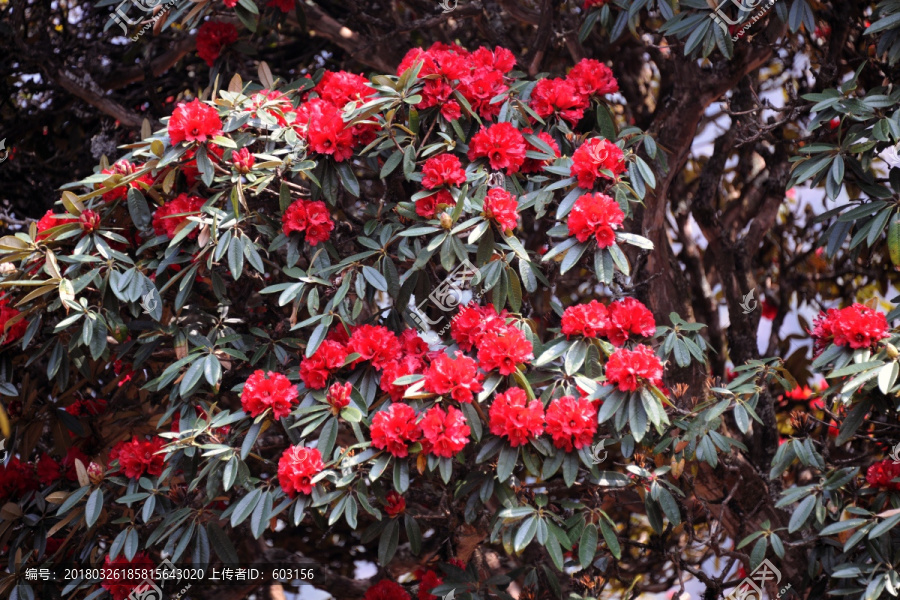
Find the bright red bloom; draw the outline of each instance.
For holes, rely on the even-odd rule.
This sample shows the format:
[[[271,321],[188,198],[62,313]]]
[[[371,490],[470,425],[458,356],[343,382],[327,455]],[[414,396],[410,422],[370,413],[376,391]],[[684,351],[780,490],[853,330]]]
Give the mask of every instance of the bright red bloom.
[[[155,437],[150,440],[139,439],[134,435],[132,440],[119,442],[111,449],[109,457],[110,461],[118,459],[120,469],[128,478],[137,479],[146,474],[156,477],[162,473],[164,466],[164,453],[156,454],[163,448],[165,441],[161,438]]]
[[[867,471],[866,478],[868,485],[888,490],[900,491],[900,481],[894,481],[892,480],[900,478],[900,464],[896,464],[890,459],[885,459],[870,466]]]
[[[251,98],[247,107],[252,117],[257,118],[263,113],[275,118],[279,125],[286,128],[290,123],[288,117],[293,118],[294,108],[289,98],[283,93],[277,90],[268,90],[255,93]]]
[[[435,571],[429,569],[423,572],[420,568],[415,574],[419,582],[419,588],[417,598],[417,600],[441,600],[440,598],[431,594],[430,591],[439,586],[443,583],[443,579],[438,576]]]
[[[583,113],[586,103],[583,98],[577,91],[573,84],[563,79],[542,79],[537,82],[531,94],[530,106],[543,119],[554,116],[564,119],[574,126],[583,118]]]
[[[584,398],[576,399],[571,396],[565,396],[552,401],[546,411],[546,432],[552,436],[553,444],[558,448],[568,452],[588,446],[593,442],[593,437],[597,430],[597,411],[592,402]]]
[[[604,335],[609,324],[609,314],[606,306],[595,299],[588,303],[570,306],[565,309],[561,321],[562,333],[569,337],[573,335],[581,335],[588,338],[594,338]]]
[[[106,411],[108,403],[105,399],[79,399],[74,402],[65,408],[66,412],[74,416],[93,416],[98,415]]]
[[[449,121],[458,120],[461,116],[461,106],[457,101],[453,100],[441,104],[440,112],[442,117]]]
[[[124,552],[120,552],[115,559],[111,560],[109,555],[105,556],[103,574],[109,576],[102,581],[101,586],[108,591],[113,600],[124,600],[129,597],[137,583],[133,577],[127,577],[128,569],[143,570],[149,570],[154,569],[158,566],[143,552],[137,552],[130,562],[126,557]]]
[[[576,64],[568,74],[567,79],[574,87],[577,93],[581,95],[587,103],[592,96],[600,96],[617,92],[619,87],[611,69],[599,61],[585,58]]]
[[[79,223],[83,232],[87,233],[91,233],[99,229],[100,223],[100,215],[96,212],[90,209],[85,209],[79,217]]]
[[[382,580],[367,590],[363,600],[411,600],[409,595],[402,586],[392,581],[386,580]]]
[[[538,173],[542,171],[544,167],[552,162],[550,159],[543,160],[527,157],[521,168],[521,172],[526,174],[531,173]],[[547,132],[541,132],[536,136],[552,148],[554,156],[558,158],[560,154],[558,145],[554,138]],[[528,151],[539,151],[541,150],[526,140]]]
[[[321,389],[326,387],[328,378],[336,371],[343,366],[349,353],[343,344],[327,339],[325,339],[312,355],[301,362],[299,372],[301,379],[306,387],[310,389]]]
[[[183,193],[174,199],[169,201],[157,208],[152,217],[152,225],[156,236],[164,235],[170,239],[174,238],[178,230],[189,222],[188,215],[198,214],[205,202],[203,198],[192,196]],[[197,237],[200,228],[195,227],[186,237],[193,239]]]
[[[490,408],[489,415],[489,423],[491,434],[506,437],[512,447],[524,445],[530,440],[541,435],[544,430],[544,411],[543,406],[539,400],[528,402],[525,391],[520,388],[514,387],[505,392],[496,396]]]
[[[44,239],[50,235],[43,233],[48,230],[66,224],[79,222],[78,218],[69,218],[62,215],[55,215],[52,210],[48,210],[36,224],[37,234],[36,239],[39,240]]]
[[[609,324],[606,331],[606,336],[614,346],[622,346],[628,340],[629,334],[633,334],[645,337],[652,336],[656,330],[655,320],[650,310],[638,300],[629,297],[609,304]]]
[[[310,149],[320,154],[333,156],[338,163],[348,159],[352,156],[355,142],[352,130],[346,127],[342,115],[342,111],[333,104],[320,98],[314,98],[302,104],[295,113],[294,128],[301,137],[307,141]]]
[[[295,4],[295,0],[268,0],[266,7],[275,7],[283,13],[287,13],[294,9]]]
[[[28,327],[28,321],[24,319],[20,319],[13,324],[7,327],[7,323],[12,319],[20,314],[21,311],[13,307],[8,306],[8,301],[5,297],[0,300],[0,340],[4,344],[14,343],[23,337]]]
[[[43,453],[38,461],[36,465],[36,474],[38,479],[43,486],[48,486],[60,479],[61,475],[60,465],[47,453]]]
[[[310,480],[325,468],[320,451],[316,448],[309,448],[299,445],[288,448],[280,457],[277,472],[279,482],[282,488],[289,496],[294,497],[300,493],[308,495],[312,493],[314,485]]]
[[[350,382],[342,384],[336,381],[328,390],[326,397],[326,401],[332,408],[334,413],[337,414],[351,403],[351,395],[353,387]]]
[[[385,501],[385,512],[392,518],[400,515],[404,513],[406,509],[406,502],[402,495],[392,489],[386,494]]]
[[[474,71],[469,75],[461,79],[458,89],[475,111],[485,120],[493,120],[498,116],[503,103],[501,102],[491,103],[493,98],[507,91],[508,87],[504,82],[503,74],[499,71],[491,69],[480,69]]]
[[[243,410],[255,418],[271,407],[274,419],[279,419],[290,414],[293,407],[298,401],[298,391],[286,376],[270,371],[257,370],[248,377],[241,394],[241,402]]]
[[[245,147],[238,150],[233,151],[231,155],[231,160],[237,173],[246,174],[250,172],[255,163],[255,157],[250,152],[248,148]]]
[[[529,361],[533,358],[533,346],[524,333],[515,327],[509,326],[501,335],[486,336],[479,342],[478,359],[482,367],[486,371],[498,369],[501,375],[509,375],[515,372],[518,364]]]
[[[511,124],[503,122],[482,129],[474,135],[471,141],[468,156],[473,161],[479,158],[487,158],[493,170],[506,170],[507,174],[517,173],[525,161],[526,145],[522,133]]]
[[[363,102],[377,92],[368,85],[369,81],[363,76],[345,71],[334,72],[326,70],[319,83],[313,90],[321,98],[342,109],[350,102],[358,101]]]
[[[446,413],[440,407],[436,406],[427,411],[419,425],[422,430],[424,439],[428,442],[430,454],[441,457],[451,458],[461,451],[469,441],[470,429],[462,412],[453,406],[449,406]]]
[[[592,235],[596,238],[599,248],[607,248],[615,243],[615,230],[619,229],[624,219],[624,214],[618,203],[612,197],[599,193],[583,195],[577,199],[568,218],[568,227],[569,235],[575,235],[579,242],[586,242]]]
[[[208,66],[212,67],[215,62],[219,57],[223,48],[237,41],[238,37],[238,32],[235,26],[231,23],[216,21],[207,21],[202,24],[198,30],[196,37],[196,44],[198,56],[206,62]]]
[[[507,314],[504,309],[499,315],[492,304],[481,306],[473,302],[460,309],[451,322],[451,335],[461,349],[465,351],[471,351],[485,335],[495,335],[505,331]]]
[[[517,226],[519,217],[518,212],[518,203],[514,197],[504,189],[497,187],[489,190],[485,198],[483,209],[485,217],[493,220],[499,224],[502,230],[507,231],[513,229]]]
[[[173,113],[168,123],[168,132],[171,143],[176,145],[183,141],[194,142],[206,142],[223,133],[222,128],[222,123],[217,110],[213,107],[200,101],[198,98],[189,103],[180,103]]]
[[[129,183],[112,189],[102,195],[103,200],[109,202],[109,201],[122,200],[126,198],[128,190],[132,188],[140,190],[146,189],[139,184],[144,183],[148,188],[153,182],[152,176],[148,173]],[[133,164],[123,158],[107,168],[101,171],[102,174],[128,176],[132,175],[144,166]],[[102,184],[96,184],[95,189],[102,187]]]
[[[447,208],[455,207],[456,204],[450,192],[445,189],[441,189],[437,193],[417,200],[415,204],[416,213],[424,218],[430,219],[435,217],[438,212],[442,212]]]
[[[384,326],[363,325],[353,329],[348,346],[349,352],[361,354],[358,361],[369,360],[376,369],[384,369],[389,363],[397,361],[400,357],[401,351],[400,343],[396,335]]]
[[[402,359],[388,363],[384,368],[381,375],[380,384],[380,388],[384,391],[390,394],[391,400],[395,402],[400,401],[411,384],[395,386],[394,382],[401,377],[414,374],[420,374],[424,365],[422,359],[414,356],[405,356]]]
[[[429,345],[423,340],[415,329],[405,329],[399,337],[400,344],[404,355],[414,357],[422,361],[429,351]]]
[[[6,501],[9,500],[15,501],[20,499],[26,494],[31,491],[37,490],[40,482],[36,479],[34,470],[31,464],[21,462],[16,456],[10,457],[5,466],[0,463],[0,500]]]
[[[380,411],[374,415],[370,431],[373,446],[379,449],[383,449],[394,456],[400,458],[408,456],[408,445],[419,441],[422,433],[420,428],[416,423],[416,414],[413,408],[403,403],[394,403],[386,410]]]
[[[457,351],[455,360],[444,352],[437,356],[425,372],[424,386],[427,391],[441,395],[450,394],[453,399],[459,402],[472,403],[474,394],[480,392],[482,388],[483,375],[478,371],[476,361]]]
[[[830,309],[815,320],[812,335],[815,339],[815,349],[819,352],[831,342],[839,346],[848,346],[854,349],[870,348],[877,342],[887,336],[887,322],[884,314],[859,303],[855,303],[851,306],[841,309]]]
[[[465,172],[462,168],[459,158],[452,154],[447,153],[443,153],[430,158],[425,163],[423,167],[423,174],[422,185],[427,189],[432,189],[444,185],[460,185],[466,182],[466,176]]]
[[[593,7],[601,7],[609,2],[609,0],[585,0],[584,5],[584,10],[587,10]]]
[[[598,177],[610,179],[625,171],[624,155],[621,149],[615,144],[603,138],[591,138],[583,143],[572,155],[572,161],[571,174],[578,179],[578,186],[587,190],[592,190]],[[601,168],[610,171],[613,177],[601,172]]]
[[[618,386],[619,390],[628,392],[638,390],[645,382],[660,388],[662,383],[663,366],[659,359],[653,352],[651,348],[645,345],[637,345],[634,350],[619,349],[611,355],[606,366],[607,383]]]
[[[493,51],[485,47],[481,47],[472,53],[470,58],[475,70],[482,68],[496,69],[505,75],[515,67],[516,61],[514,54],[509,50],[497,45]]]
[[[300,232],[305,234],[306,241],[312,246],[328,240],[331,232],[334,228],[334,223],[325,203],[321,201],[310,201],[302,199],[297,199],[285,211],[282,217],[282,231],[288,236],[293,232]]]

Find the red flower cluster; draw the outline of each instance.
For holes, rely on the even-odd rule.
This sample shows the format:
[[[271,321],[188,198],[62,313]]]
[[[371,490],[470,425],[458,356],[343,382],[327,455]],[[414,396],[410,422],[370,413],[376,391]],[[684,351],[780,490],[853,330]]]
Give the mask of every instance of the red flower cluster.
[[[490,189],[485,198],[483,208],[485,218],[493,220],[505,231],[512,230],[517,226],[519,217],[518,212],[518,204],[515,198],[508,192],[504,189],[499,187]]]
[[[342,110],[333,104],[320,98],[314,98],[301,105],[296,112],[293,125],[298,134],[307,141],[310,149],[320,154],[332,156],[338,163],[348,159],[352,156],[354,144],[353,134],[351,130],[345,126],[342,115]]]
[[[102,195],[103,200],[107,202],[126,199],[128,190],[132,188],[140,190],[145,188],[139,184],[144,183],[148,188],[153,182],[153,177],[149,174],[145,174],[130,183],[114,188]],[[124,177],[132,175],[143,167],[143,165],[136,165],[124,159],[118,161],[108,168],[102,170],[100,174],[111,175],[120,175]],[[102,187],[102,184],[96,184],[95,189]]]
[[[461,451],[469,441],[470,429],[462,412],[457,408],[450,406],[445,413],[440,407],[436,406],[428,410],[419,425],[424,438],[423,443],[426,453],[441,457],[451,458]]]
[[[605,305],[596,300],[592,300],[588,303],[567,307],[562,315],[561,326],[562,333],[569,337],[573,335],[579,335],[589,338],[604,336],[609,325],[609,313]]]
[[[294,497],[300,493],[308,495],[312,493],[313,486],[311,479],[325,468],[320,451],[316,448],[309,448],[298,445],[289,448],[284,452],[279,460],[277,472],[279,482],[282,488],[289,496]]]
[[[280,419],[288,415],[298,400],[298,391],[285,375],[269,371],[257,370],[248,377],[241,394],[242,409],[254,418],[270,408],[275,419]]]
[[[496,396],[489,410],[489,425],[491,433],[495,435],[506,437],[512,447],[524,445],[530,440],[541,435],[544,429],[544,411],[543,406],[539,400],[528,402],[525,391],[520,388],[514,387],[505,392]]]
[[[381,389],[390,394],[392,401],[396,402],[402,399],[410,384],[406,385],[394,385],[395,381],[403,376],[422,373],[426,366],[426,355],[429,347],[414,329],[408,329],[403,331],[399,339],[401,353],[396,360],[389,363],[383,368],[380,384]]]
[[[447,153],[443,153],[430,158],[425,163],[423,167],[423,174],[422,185],[427,189],[432,189],[446,185],[460,185],[466,182],[466,175],[463,169],[459,158],[454,155]]]
[[[567,79],[584,99],[586,103],[593,97],[617,92],[619,87],[611,69],[599,61],[592,59],[583,59],[575,65],[569,73]]]
[[[269,0],[266,5],[268,7],[273,7],[278,9],[283,13],[288,13],[294,9],[295,4],[295,0]]]
[[[343,366],[348,355],[348,351],[343,344],[326,338],[312,355],[301,362],[299,371],[301,379],[306,387],[310,389],[321,389],[326,387],[328,378]]]
[[[0,500],[7,501],[5,500],[19,499],[29,492],[38,489],[39,483],[35,476],[35,472],[33,466],[28,463],[22,463],[16,456],[10,458],[5,466],[0,463]]]
[[[314,246],[329,239],[331,232],[334,228],[334,223],[324,201],[310,201],[302,199],[298,199],[288,206],[282,217],[282,231],[288,236],[293,232],[304,233],[306,240],[310,246]]]
[[[382,580],[367,590],[363,600],[411,600],[409,595],[402,586],[392,581],[386,580]]]
[[[4,344],[8,344],[13,343],[22,338],[27,330],[28,324],[27,320],[21,318],[12,325],[8,325],[9,321],[20,314],[19,310],[8,305],[8,299],[4,298],[0,298],[0,340]]]
[[[191,142],[206,142],[218,135],[222,135],[222,123],[217,110],[213,107],[200,101],[198,98],[189,103],[180,103],[174,111],[168,122],[168,134],[172,144],[176,145],[184,141]]]
[[[402,495],[392,489],[391,491],[386,494],[385,501],[385,512],[392,518],[400,515],[404,513],[406,509],[406,502]]]
[[[482,129],[474,135],[471,141],[468,155],[469,159],[473,161],[479,158],[487,158],[492,170],[506,170],[507,174],[513,174],[519,171],[525,161],[526,147],[525,139],[521,132],[510,123],[502,122]]]
[[[79,222],[78,218],[68,218],[54,214],[52,210],[48,210],[37,222],[36,227],[38,233],[36,237],[38,241],[44,239],[50,235],[45,233],[43,233],[51,229],[66,224]]]
[[[526,158],[520,170],[523,174],[538,173],[542,171],[544,167],[552,162],[550,159],[538,159],[526,157]],[[558,158],[560,155],[559,146],[552,136],[546,132],[540,132],[536,136],[548,145],[553,151],[553,155]],[[539,148],[535,146],[526,140],[528,151],[539,151]],[[532,133],[529,129],[523,133]]]
[[[478,366],[475,360],[457,351],[455,360],[444,352],[436,356],[424,374],[424,390],[441,395],[450,394],[453,399],[459,402],[472,403],[474,393],[479,393],[482,389],[483,374],[478,371]]]
[[[220,55],[223,48],[237,41],[238,37],[238,32],[236,28],[233,24],[219,21],[207,21],[202,24],[198,30],[196,37],[196,43],[198,56],[206,62],[211,68]]]
[[[564,79],[542,79],[537,82],[531,94],[531,106],[537,115],[544,119],[553,116],[564,119],[571,125],[577,124],[583,117],[583,113],[588,104],[572,83]]]
[[[343,109],[349,102],[363,102],[377,92],[368,85],[368,80],[363,76],[345,71],[334,72],[326,70],[320,81],[313,90],[320,98],[332,104],[338,108]]]
[[[841,309],[830,309],[815,320],[812,335],[815,339],[816,354],[826,347],[831,342],[839,346],[848,346],[854,349],[870,348],[876,343],[888,335],[887,321],[884,314],[859,303],[855,303],[851,306]]]
[[[604,248],[611,246],[615,243],[615,235],[614,230],[619,229],[624,219],[624,214],[618,203],[612,197],[599,193],[581,195],[576,201],[568,219],[568,230],[570,235],[575,235],[579,242],[585,242],[593,235],[596,239],[598,246]]]
[[[414,573],[419,581],[419,587],[417,600],[442,600],[439,598],[429,592],[443,583],[443,579],[439,577],[435,571],[429,569],[423,572],[420,568]]]
[[[36,464],[36,475],[39,482],[44,486],[48,486],[57,481],[61,478],[61,471],[59,463],[54,460],[48,453],[43,453]]]
[[[498,314],[492,304],[481,306],[474,303],[470,303],[459,311],[451,323],[451,335],[461,349],[465,351],[471,351],[485,336],[498,334],[506,330],[507,326],[506,321],[507,314],[505,310]]]
[[[896,464],[890,459],[886,459],[873,464],[868,469],[866,475],[866,480],[869,486],[895,491],[900,491],[900,481],[892,481],[900,478],[900,464]]]
[[[66,412],[74,416],[93,416],[101,414],[106,411],[108,403],[105,399],[79,399],[74,402],[65,408]]]
[[[555,446],[568,452],[590,445],[597,430],[597,410],[591,401],[584,398],[577,399],[571,396],[565,396],[552,401],[546,411],[546,432],[551,435]]]
[[[396,335],[384,326],[362,325],[352,331],[347,347],[350,353],[357,353],[361,356],[354,364],[367,359],[376,369],[381,370],[399,359],[402,351],[400,343]]]
[[[620,349],[611,355],[606,366],[606,376],[608,384],[617,385],[619,390],[627,392],[636,391],[645,383],[658,387],[662,386],[663,366],[659,359],[653,352],[651,348],[645,345],[637,345],[634,350]]]
[[[588,190],[592,190],[598,178],[611,179],[625,171],[624,155],[621,149],[615,144],[603,138],[593,138],[586,141],[573,152],[572,159],[571,175],[577,178],[579,187]],[[600,171],[606,170],[612,173],[613,177]]]
[[[382,410],[374,415],[370,431],[373,446],[386,451],[396,457],[401,458],[408,456],[408,445],[417,442],[421,438],[422,432],[416,421],[416,413],[411,406],[401,403],[394,403],[386,410]]]
[[[170,239],[174,238],[178,230],[184,225],[188,223],[188,215],[197,214],[205,202],[204,198],[192,196],[182,193],[176,198],[165,203],[156,209],[152,218],[152,226],[157,237],[164,235]],[[195,228],[186,236],[192,239],[197,237],[199,229]]]
[[[646,337],[652,336],[655,332],[656,328],[655,320],[650,310],[638,300],[629,297],[612,303],[609,307],[609,322],[605,334],[613,345],[622,346],[627,341],[630,334]]]
[[[516,371],[517,364],[527,362],[533,358],[533,346],[524,333],[514,326],[510,325],[505,330],[498,334],[484,336],[479,343],[478,359],[483,369],[487,371],[498,369],[501,375],[510,375]]]
[[[134,578],[120,577],[120,575],[127,575],[127,569],[134,569],[147,570],[154,569],[158,566],[143,552],[137,552],[130,562],[122,551],[115,559],[111,560],[109,555],[105,556],[103,574],[107,576],[101,584],[102,588],[106,589],[113,600],[124,600],[129,597],[135,586]]]
[[[113,447],[109,454],[109,461],[118,460],[120,469],[128,478],[137,479],[143,475],[158,476],[162,473],[164,466],[164,453],[158,453],[163,447],[165,443],[162,438],[155,437],[150,440],[143,440],[133,436],[132,441],[121,441]]]
[[[445,189],[441,189],[436,193],[426,197],[418,199],[415,204],[416,213],[420,216],[427,219],[434,218],[437,213],[442,212],[447,208],[455,207],[456,203],[449,191]]]

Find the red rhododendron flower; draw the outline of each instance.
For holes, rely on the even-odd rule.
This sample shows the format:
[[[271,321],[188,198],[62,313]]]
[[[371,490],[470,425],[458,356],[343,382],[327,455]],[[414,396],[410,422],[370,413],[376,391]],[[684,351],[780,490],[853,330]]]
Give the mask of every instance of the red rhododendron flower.
[[[416,423],[416,414],[413,408],[403,403],[394,403],[386,410],[382,410],[374,415],[370,432],[373,446],[386,451],[396,457],[402,458],[408,456],[408,445],[417,442],[421,437],[421,429]]]
[[[624,155],[621,149],[615,144],[603,138],[593,138],[586,141],[573,153],[571,172],[572,176],[577,178],[579,187],[589,190],[593,189],[597,178],[612,179],[609,175],[601,172],[601,168],[607,170],[615,176],[625,171]]]
[[[447,208],[455,207],[456,203],[449,191],[442,189],[435,194],[422,198],[418,199],[415,204],[416,213],[424,218],[430,219],[435,217],[438,212],[442,212]]]
[[[319,97],[331,103],[341,110],[349,103],[356,101],[363,102],[377,92],[368,85],[369,81],[364,76],[344,71],[325,71],[319,83],[313,90]]]
[[[615,235],[614,230],[619,229],[624,219],[624,214],[618,203],[609,196],[598,193],[583,195],[577,199],[568,218],[568,227],[569,235],[575,235],[579,242],[586,242],[592,235],[596,238],[599,248],[605,248],[615,244]]]
[[[495,435],[506,437],[512,447],[524,445],[530,440],[541,435],[544,429],[544,411],[543,406],[539,400],[528,402],[525,391],[520,388],[514,387],[505,392],[496,396],[490,408],[489,415],[489,425],[491,433]]]
[[[522,133],[509,123],[503,122],[482,129],[472,137],[468,155],[469,159],[487,158],[492,169],[501,170],[505,169],[508,174],[516,173],[524,163],[526,150],[526,145]]]
[[[605,334],[613,345],[622,346],[628,339],[629,334],[634,334],[645,337],[652,336],[656,330],[655,320],[650,310],[638,300],[629,297],[612,303],[609,307],[609,323]]]
[[[332,408],[334,414],[338,414],[351,403],[351,395],[353,387],[349,382],[342,384],[336,381],[328,390],[326,397],[326,401]]]
[[[448,102],[442,103],[440,111],[442,117],[449,121],[460,119],[462,113],[460,104],[454,100]]]
[[[80,222],[77,218],[64,217],[63,215],[55,215],[52,210],[48,210],[36,224],[38,235],[36,236],[38,240],[44,239],[50,235],[43,233],[48,230],[66,224]]]
[[[841,309],[830,309],[815,320],[812,335],[815,339],[816,354],[831,342],[839,346],[848,346],[854,349],[870,348],[877,342],[887,336],[887,322],[884,314],[859,303],[855,303],[851,306]]]
[[[266,7],[275,7],[283,13],[287,13],[294,9],[295,4],[295,0],[268,0]]]
[[[231,160],[237,173],[246,174],[250,172],[255,163],[255,157],[250,153],[249,149],[245,147],[238,150],[233,151],[231,155]]]
[[[349,353],[343,344],[327,339],[325,339],[312,355],[301,362],[299,371],[301,379],[306,387],[310,389],[321,389],[326,387],[328,378],[336,371],[342,367]]]
[[[341,110],[331,103],[320,98],[314,98],[302,104],[295,113],[294,127],[300,136],[307,141],[310,149],[320,154],[333,156],[338,163],[351,158],[355,143],[352,130],[347,128],[344,123]]]
[[[586,102],[593,96],[600,96],[617,92],[619,87],[611,69],[599,61],[592,59],[583,59],[575,65],[569,73],[567,79],[574,87],[577,93],[581,95]]]
[[[197,214],[206,201],[202,198],[188,195],[184,193],[156,209],[152,218],[152,225],[156,236],[164,235],[170,239],[174,238],[178,230],[184,225],[188,223],[188,215]],[[197,237],[200,228],[195,227],[186,237],[193,239]]]
[[[521,168],[521,172],[526,174],[533,173],[538,173],[542,171],[544,167],[553,161],[549,159],[544,160],[527,157]],[[541,132],[536,136],[548,145],[553,151],[553,155],[558,158],[560,154],[558,145],[554,138],[547,132]],[[526,138],[527,148],[530,151],[541,151],[541,149],[533,145]]]
[[[161,438],[155,437],[150,440],[139,439],[133,435],[132,441],[121,441],[113,447],[109,454],[110,461],[118,459],[120,469],[128,478],[137,479],[145,474],[153,476],[158,476],[163,472],[165,453],[156,453],[163,448],[165,441]]]
[[[429,569],[424,572],[420,569],[416,571],[415,575],[419,581],[419,587],[417,600],[440,600],[442,599],[429,592],[443,583],[443,579],[439,577],[435,571]]]
[[[13,343],[23,337],[28,327],[28,321],[24,319],[20,319],[13,324],[8,326],[7,325],[10,320],[19,315],[21,311],[13,307],[8,306],[8,300],[5,298],[0,299],[0,338],[3,344]]]
[[[312,493],[314,485],[310,480],[325,468],[320,451],[316,448],[309,448],[299,445],[288,448],[280,457],[277,470],[279,482],[282,488],[289,496],[294,497],[300,493],[308,495]]]
[[[419,425],[422,430],[423,436],[429,447],[428,453],[437,456],[451,458],[461,451],[469,441],[470,429],[462,412],[453,406],[449,406],[446,413],[440,407],[436,406],[427,411]]]
[[[386,494],[385,501],[385,512],[392,518],[400,515],[404,513],[406,509],[406,502],[402,495],[392,489],[391,491]]]
[[[10,457],[5,466],[0,463],[0,500],[19,500],[26,494],[31,491],[37,490],[39,486],[39,482],[36,478],[33,466],[27,463],[22,463],[16,456]]]
[[[231,23],[216,21],[207,21],[202,24],[198,30],[196,37],[196,44],[198,56],[206,62],[211,68],[222,52],[223,48],[237,41],[238,37],[238,32],[235,26]]]
[[[514,197],[504,189],[497,187],[489,190],[485,198],[483,209],[485,217],[498,223],[503,231],[507,231],[513,229],[517,226],[519,217],[518,212],[518,203]]]
[[[106,411],[108,403],[105,399],[79,399],[74,402],[65,408],[66,412],[74,416],[93,416],[98,415]]]
[[[402,586],[392,581],[386,580],[382,580],[367,590],[363,600],[411,600],[409,595]]]
[[[531,94],[530,106],[543,119],[554,116],[564,119],[574,126],[583,118],[583,112],[587,105],[584,99],[578,92],[573,84],[563,79],[543,79],[537,82]]]
[[[488,335],[495,335],[505,331],[507,327],[506,322],[507,313],[505,309],[499,315],[492,304],[480,306],[472,302],[461,309],[451,322],[451,335],[461,349],[465,351],[471,351],[480,341],[484,337]]]
[[[493,51],[485,47],[481,47],[470,54],[470,59],[475,69],[484,68],[496,69],[505,75],[514,68],[516,62],[514,54],[509,50],[497,45]]]
[[[79,216],[79,223],[83,232],[87,233],[91,233],[99,229],[100,223],[100,216],[97,212],[90,209],[85,209]]]
[[[546,411],[546,432],[552,436],[553,445],[570,453],[573,449],[580,449],[591,444],[597,429],[597,411],[592,402],[584,398],[576,399],[571,396],[565,396],[551,401]]]
[[[418,332],[414,329],[405,329],[399,337],[402,351],[404,355],[414,357],[422,360],[429,351],[429,346],[420,336]]]
[[[888,490],[900,491],[900,481],[894,481],[892,480],[900,478],[900,464],[896,464],[890,459],[885,459],[870,466],[867,471],[866,478],[868,485]]]
[[[271,407],[274,419],[279,419],[290,414],[293,407],[297,402],[299,394],[293,383],[284,375],[270,371],[257,370],[249,376],[244,386],[241,396],[241,402],[243,410],[255,418]]]
[[[462,168],[459,158],[454,155],[447,153],[443,153],[430,158],[425,163],[423,167],[423,174],[422,185],[427,189],[432,189],[444,185],[460,185],[466,182],[466,176],[465,172]]]
[[[422,359],[412,356],[406,356],[399,360],[388,363],[384,368],[381,375],[380,384],[380,388],[389,394],[392,401],[396,402],[402,399],[406,391],[412,384],[402,385],[395,385],[394,382],[401,377],[414,374],[420,374],[424,365]]]
[[[401,350],[400,342],[395,334],[383,326],[363,325],[353,329],[348,346],[349,352],[361,354],[358,361],[369,360],[374,367],[380,370],[384,368],[390,363],[396,361],[400,358]]]
[[[189,103],[181,103],[174,111],[168,123],[168,132],[171,143],[176,145],[183,141],[194,142],[205,142],[222,133],[222,123],[217,110],[213,107],[200,101],[198,98]]]
[[[637,345],[634,350],[620,349],[611,355],[606,366],[606,375],[608,384],[617,385],[619,390],[628,392],[635,391],[645,383],[660,387],[662,383],[663,366],[659,359],[653,352],[651,348],[645,345]]]
[[[483,376],[478,370],[476,361],[457,351],[455,360],[444,352],[437,356],[425,372],[424,389],[430,392],[443,395],[450,394],[453,399],[459,402],[471,403],[473,399],[473,394],[481,391]]]
[[[460,81],[458,89],[470,104],[473,110],[486,120],[493,120],[498,116],[503,102],[491,103],[492,99],[508,90],[508,86],[504,82],[503,74],[496,70],[490,69],[474,70],[470,75],[463,77]]]
[[[116,187],[107,192],[102,195],[103,200],[107,202],[126,199],[128,190],[132,188],[140,190],[146,189],[139,184],[144,183],[148,187],[153,184],[153,179],[150,174],[146,174],[124,185]],[[132,175],[144,166],[133,164],[123,158],[107,168],[101,171],[102,174],[128,176]],[[103,188],[102,184],[95,184],[95,189]]]
[[[593,7],[601,7],[609,2],[609,0],[585,0],[584,5],[584,10],[587,10]]]
[[[108,591],[113,600],[124,600],[129,597],[136,585],[135,577],[128,577],[128,570],[131,569],[148,571],[157,568],[156,563],[151,560],[148,555],[143,552],[137,552],[130,562],[126,557],[124,552],[120,552],[115,559],[111,560],[109,555],[106,555],[102,572],[105,577],[100,585]]]
[[[36,474],[38,479],[43,486],[48,486],[60,479],[61,475],[60,465],[47,453],[43,453],[38,461],[36,465]]]
[[[311,201],[299,199],[290,204],[282,216],[282,231],[288,236],[293,232],[300,232],[305,234],[306,241],[312,246],[328,240],[331,232],[334,228],[334,223],[326,205],[321,201]]]
[[[606,306],[596,300],[592,300],[591,302],[567,307],[563,313],[561,323],[562,333],[569,337],[573,335],[581,335],[588,338],[594,338],[604,335],[609,324],[609,314]]]
[[[510,325],[501,335],[486,336],[479,342],[478,359],[483,369],[487,371],[498,369],[501,375],[509,375],[515,372],[518,364],[531,360],[533,356],[533,348],[531,343],[522,331]]]

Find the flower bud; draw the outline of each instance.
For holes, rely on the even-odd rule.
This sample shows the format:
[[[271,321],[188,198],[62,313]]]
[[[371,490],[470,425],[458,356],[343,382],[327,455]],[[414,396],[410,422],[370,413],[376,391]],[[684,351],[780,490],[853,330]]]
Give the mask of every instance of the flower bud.
[[[900,355],[900,351],[896,347],[890,343],[886,343],[886,351],[889,357],[893,359],[897,359]]]
[[[249,173],[255,163],[255,158],[246,147],[241,149],[234,151],[231,156],[234,167],[237,172],[241,174],[245,174]]]
[[[453,224],[451,216],[445,212],[440,214],[440,221],[441,227],[447,230],[451,229]]]
[[[352,390],[352,384],[348,382],[344,384],[338,383],[332,384],[327,393],[326,399],[328,403],[332,408],[333,414],[338,415],[342,409],[348,406],[350,402],[350,398]]]
[[[100,217],[98,213],[89,209],[82,212],[79,218],[79,222],[82,230],[86,233],[90,233],[96,231],[100,225]]]

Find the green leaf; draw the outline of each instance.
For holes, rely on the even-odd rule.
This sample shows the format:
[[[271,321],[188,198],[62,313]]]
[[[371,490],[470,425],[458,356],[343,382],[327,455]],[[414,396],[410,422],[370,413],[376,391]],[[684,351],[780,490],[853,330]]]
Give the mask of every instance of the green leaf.
[[[256,505],[259,501],[262,495],[262,489],[258,488],[252,491],[240,500],[232,513],[230,518],[231,526],[235,527],[247,519],[253,511]]]
[[[583,530],[579,543],[578,552],[579,561],[583,569],[591,565],[598,545],[598,530],[596,525],[592,523],[588,523]]]
[[[92,527],[97,521],[103,509],[103,492],[100,488],[94,490],[89,497],[85,506],[85,517],[88,528]]]
[[[805,524],[816,504],[817,496],[813,494],[808,496],[803,500],[800,503],[790,518],[788,530],[790,534],[798,530]]]
[[[379,563],[383,566],[388,565],[396,552],[397,547],[399,540],[399,523],[397,519],[392,519],[388,521],[387,525],[382,533],[379,541],[378,554]]]

